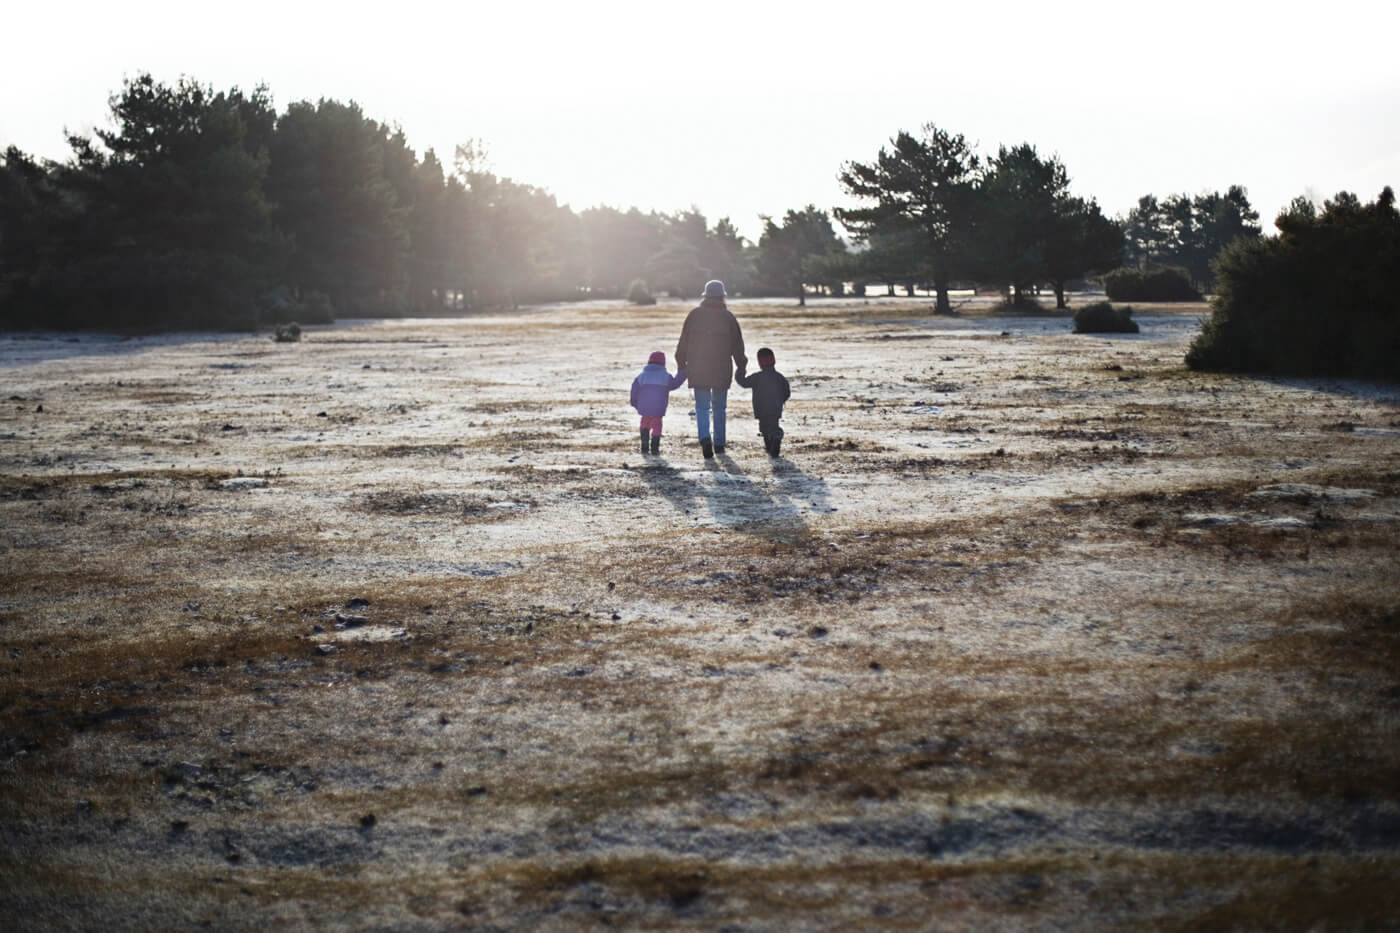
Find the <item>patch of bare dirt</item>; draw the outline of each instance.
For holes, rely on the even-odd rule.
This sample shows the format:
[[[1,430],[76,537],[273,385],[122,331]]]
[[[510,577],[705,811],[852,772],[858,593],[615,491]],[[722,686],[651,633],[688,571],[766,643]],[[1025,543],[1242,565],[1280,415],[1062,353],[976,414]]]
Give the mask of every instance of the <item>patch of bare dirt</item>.
[[[736,303],[748,344],[772,346],[793,386],[782,459],[764,455],[743,390],[732,392],[727,455],[701,460],[685,390],[674,393],[660,457],[639,454],[626,389],[652,349],[671,351],[687,306],[548,308],[507,316],[308,327],[300,345],[249,337],[0,339],[0,910],[9,929],[329,928],[468,929],[1385,928],[1400,910],[1400,391],[1388,386],[1197,375],[1180,362],[1198,314],[1138,308],[1140,335],[1074,336],[1065,317],[932,316],[922,304],[850,301],[809,306]]]

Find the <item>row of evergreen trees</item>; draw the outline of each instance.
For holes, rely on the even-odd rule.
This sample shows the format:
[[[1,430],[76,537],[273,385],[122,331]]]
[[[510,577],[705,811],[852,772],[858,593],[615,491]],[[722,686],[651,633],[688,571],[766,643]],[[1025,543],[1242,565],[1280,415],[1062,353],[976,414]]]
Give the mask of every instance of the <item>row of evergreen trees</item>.
[[[1065,167],[1022,144],[983,162],[961,138],[929,126],[921,138],[901,132],[871,164],[847,163],[840,176],[845,189],[866,206],[834,213],[854,234],[859,248],[850,251],[832,226],[832,216],[812,205],[767,219],[757,243],[745,241],[726,217],[713,225],[696,209],[669,214],[599,207],[575,212],[542,189],[495,176],[474,144],[459,146],[449,168],[430,150],[419,159],[399,130],[366,117],[355,104],[297,102],[278,115],[266,90],[218,92],[185,78],[172,87],[144,75],[128,81],[111,100],[113,128],[69,139],[73,154],[65,163],[40,162],[11,146],[0,169],[0,326],[115,329],[244,328],[285,320],[326,321],[333,315],[394,315],[629,294],[640,278],[654,290],[693,297],[707,278],[722,278],[739,293],[805,295],[806,289],[933,284],[945,311],[951,282],[995,282],[1018,298],[1026,287],[1049,282],[1061,297],[1067,281],[1118,266],[1124,255],[1124,233],[1092,202],[1070,195]]]
[[[68,138],[74,154],[64,163],[41,162],[10,146],[0,167],[0,325],[131,330],[246,327],[283,320],[326,321],[333,315],[397,315],[623,293],[637,276],[648,276],[660,287],[697,295],[707,273],[730,278],[745,288],[746,245],[726,219],[711,227],[697,210],[670,215],[600,207],[576,214],[542,189],[495,176],[472,144],[459,147],[449,171],[431,150],[418,159],[402,132],[366,117],[356,105],[329,101],[294,103],[279,115],[265,90],[218,92],[187,79],[170,87],[144,75],[127,82],[111,102],[114,129]]]
[[[836,211],[838,217],[870,250],[854,260],[852,273],[930,282],[936,291],[936,310],[950,312],[949,289],[955,281],[997,283],[1019,305],[1036,285],[1050,283],[1062,309],[1067,284],[1089,273],[1107,271],[1121,264],[1123,239],[1121,228],[1102,214],[1096,202],[1071,195],[1067,170],[1057,157],[1042,158],[1031,144],[1000,148],[996,157],[984,160],[973,151],[964,137],[928,124],[919,136],[902,131],[868,163],[848,162],[839,176],[845,191],[865,205]]]
[[[1125,263],[1141,271],[1167,267],[1181,269],[1198,292],[1215,292],[1215,261],[1222,251],[1237,239],[1258,240],[1262,234],[1258,212],[1251,207],[1245,189],[1236,185],[1224,191],[1189,196],[1181,193],[1159,201],[1154,195],[1144,195],[1122,222],[1125,239]]]

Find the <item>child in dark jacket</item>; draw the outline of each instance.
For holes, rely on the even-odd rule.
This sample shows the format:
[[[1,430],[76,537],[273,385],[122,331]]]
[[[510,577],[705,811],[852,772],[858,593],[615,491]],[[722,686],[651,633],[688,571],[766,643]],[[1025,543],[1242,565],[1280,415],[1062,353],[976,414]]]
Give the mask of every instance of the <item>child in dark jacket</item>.
[[[681,370],[673,377],[666,371],[664,351],[655,351],[650,354],[648,363],[632,383],[629,404],[641,414],[640,431],[641,454],[659,454],[663,420],[668,406],[669,393],[683,384],[686,377],[685,371]]]
[[[790,397],[790,387],[787,379],[775,369],[775,359],[772,349],[760,348],[756,356],[761,370],[750,375],[737,373],[734,380],[743,388],[751,388],[754,415],[759,420],[759,433],[764,437],[765,448],[771,457],[779,456],[781,441],[785,434],[779,424],[784,404]]]

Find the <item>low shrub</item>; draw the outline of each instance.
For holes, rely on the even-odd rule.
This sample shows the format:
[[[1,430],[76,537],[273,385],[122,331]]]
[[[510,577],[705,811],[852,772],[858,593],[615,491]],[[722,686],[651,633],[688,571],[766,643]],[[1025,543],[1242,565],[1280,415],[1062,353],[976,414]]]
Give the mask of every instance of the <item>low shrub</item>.
[[[633,281],[629,288],[627,299],[630,303],[638,305],[656,305],[656,299],[650,291],[645,281],[639,278]]]
[[[1200,301],[1203,297],[1193,285],[1185,271],[1173,266],[1145,271],[1130,269],[1117,269],[1103,276],[1105,291],[1109,299],[1115,301]]]
[[[1395,287],[1395,271],[1400,268],[1400,214],[1396,211],[1393,191],[1387,186],[1375,203],[1363,205],[1353,193],[1341,192],[1318,212],[1309,202],[1299,199],[1277,219],[1278,237],[1236,242],[1223,251],[1215,264],[1218,287],[1211,314],[1187,351],[1186,362],[1191,369],[1311,376],[1329,376],[1400,381],[1400,294]]]
[[[1131,305],[1115,308],[1109,301],[1102,301],[1085,306],[1077,310],[1073,317],[1074,333],[1137,333],[1140,329],[1138,323],[1131,319],[1132,311]]]
[[[297,322],[293,321],[285,324],[278,324],[275,329],[274,340],[279,343],[284,342],[300,342],[302,334],[300,326]]]
[[[1054,313],[1055,309],[1047,306],[1030,296],[1025,296],[1019,301],[1008,299],[1001,302],[990,309],[991,313],[1006,315],[1024,315],[1028,316],[1048,314]]]

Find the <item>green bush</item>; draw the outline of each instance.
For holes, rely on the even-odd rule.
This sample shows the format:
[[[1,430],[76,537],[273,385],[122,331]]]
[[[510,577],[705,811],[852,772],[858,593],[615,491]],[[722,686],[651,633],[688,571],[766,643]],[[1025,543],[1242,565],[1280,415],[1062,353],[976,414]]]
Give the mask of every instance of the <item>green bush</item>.
[[[1400,381],[1400,293],[1396,292],[1395,275],[1400,266],[1400,214],[1396,211],[1393,191],[1387,186],[1375,203],[1364,205],[1353,194],[1342,192],[1319,212],[1301,198],[1277,219],[1278,237],[1232,243],[1216,261],[1218,288],[1211,315],[1187,351],[1186,362],[1192,369],[1314,376],[1320,375]]]
[[[1200,301],[1203,297],[1194,287],[1185,271],[1174,267],[1169,267],[1143,271],[1132,269],[1117,269],[1104,276],[1105,291],[1109,299],[1115,301]]]
[[[645,281],[639,278],[634,280],[631,284],[629,288],[627,299],[630,302],[637,305],[652,305],[656,304],[656,299],[651,293]]]
[[[1076,311],[1073,318],[1074,333],[1139,333],[1139,325],[1131,319],[1132,311],[1131,305],[1115,309],[1110,302],[1104,301],[1088,305]]]

